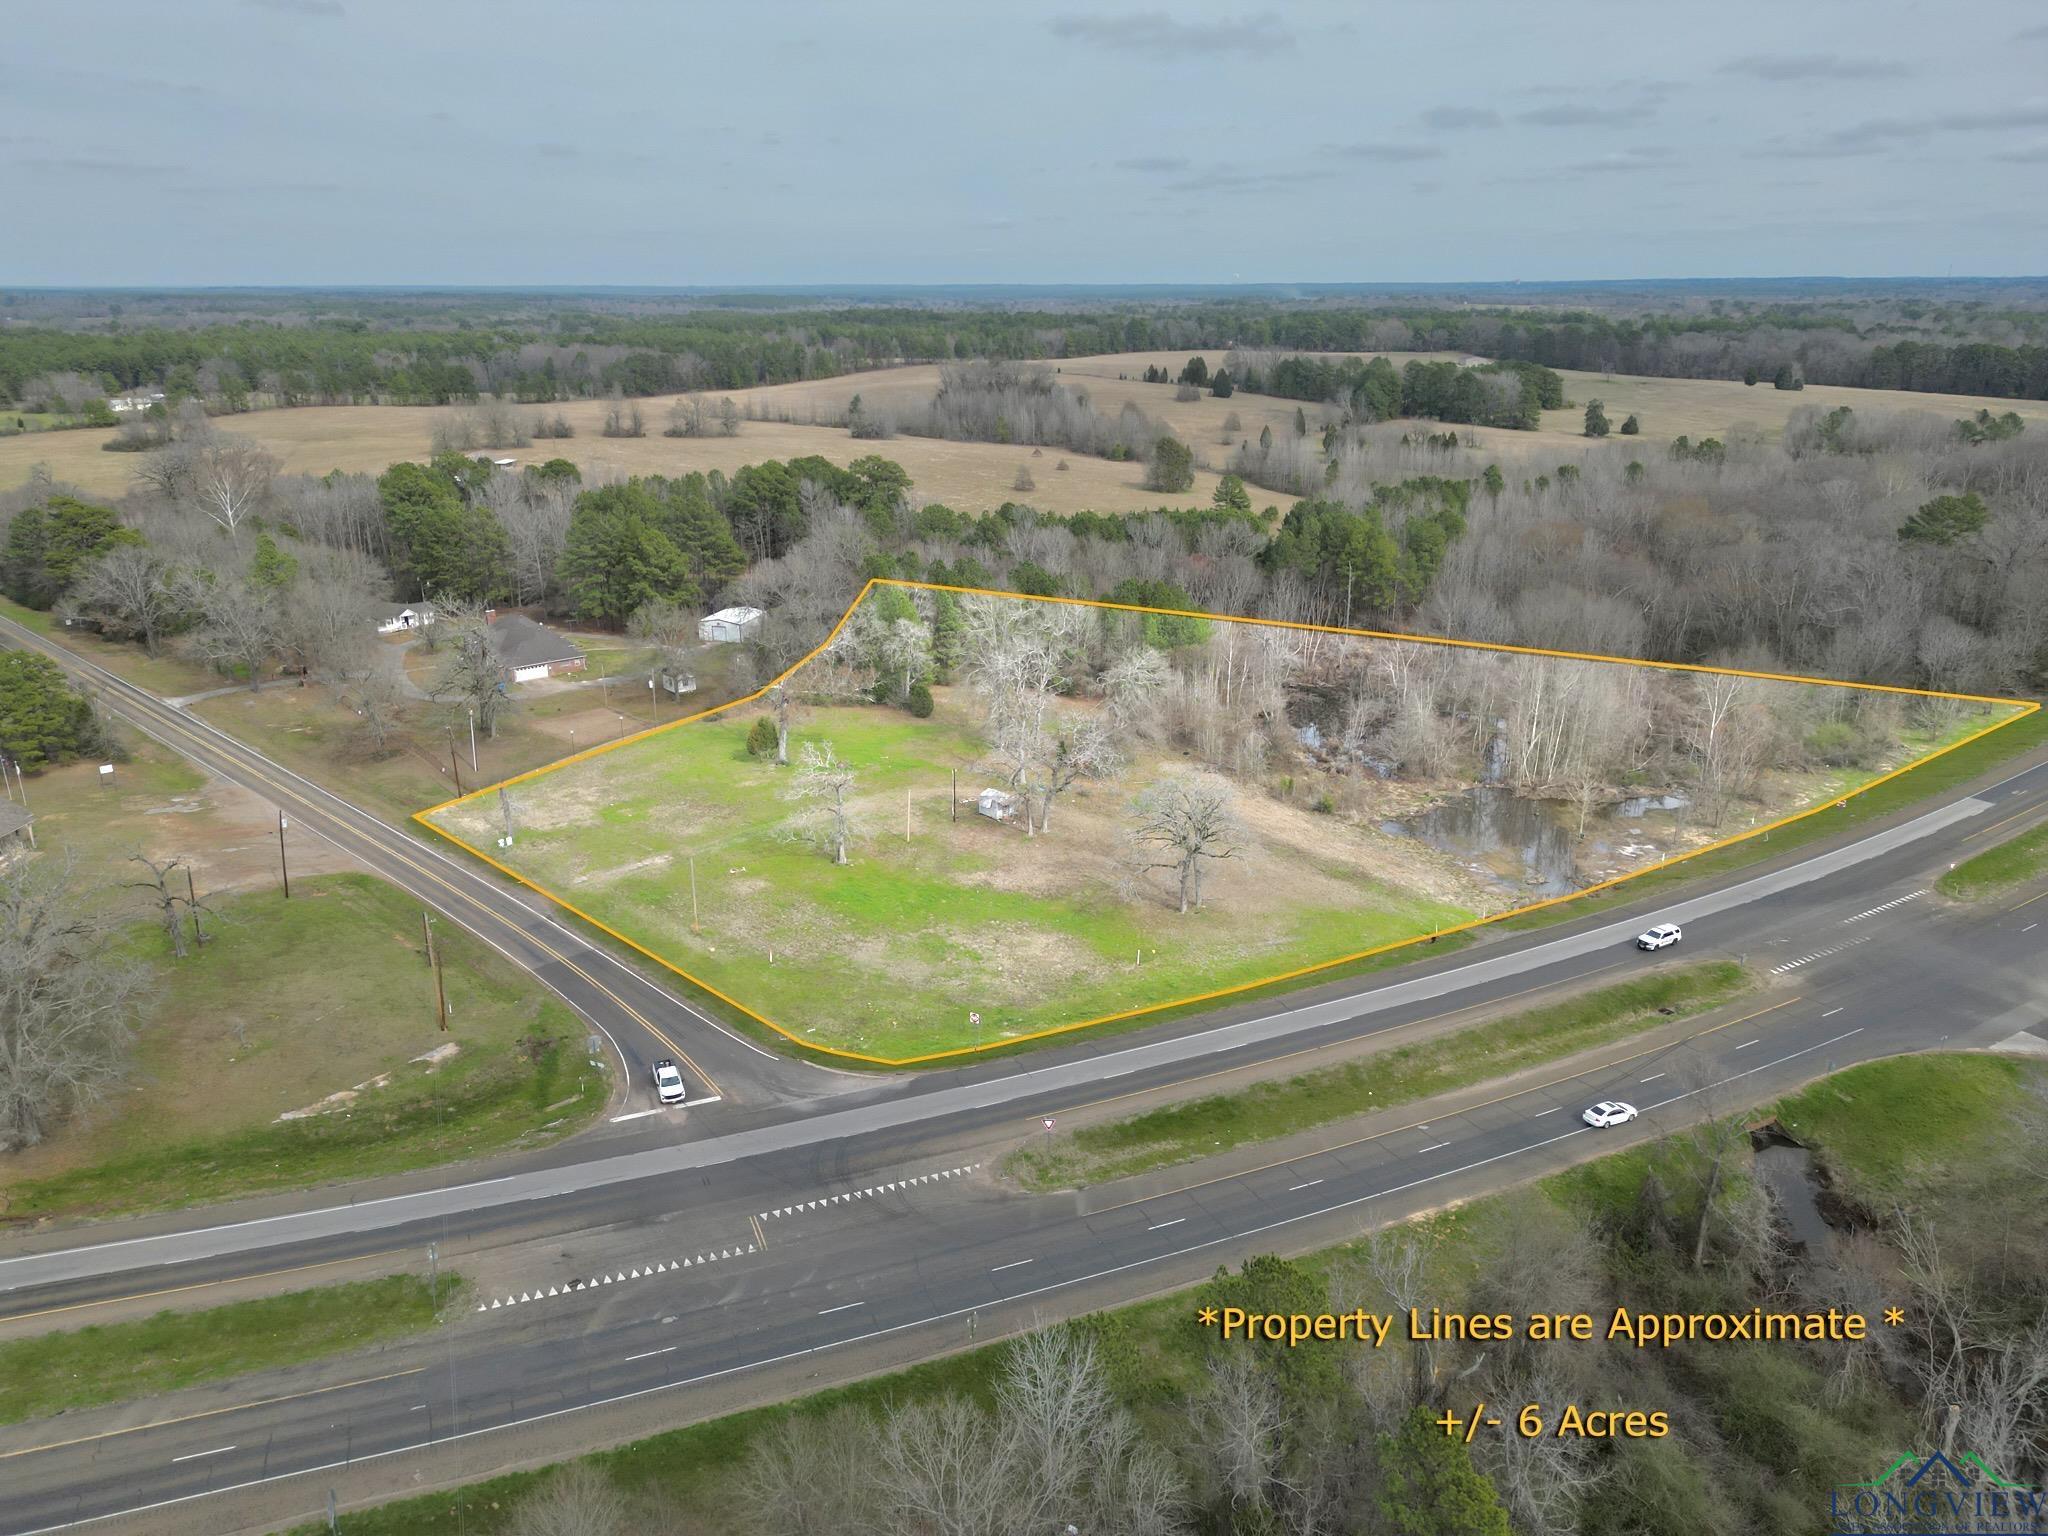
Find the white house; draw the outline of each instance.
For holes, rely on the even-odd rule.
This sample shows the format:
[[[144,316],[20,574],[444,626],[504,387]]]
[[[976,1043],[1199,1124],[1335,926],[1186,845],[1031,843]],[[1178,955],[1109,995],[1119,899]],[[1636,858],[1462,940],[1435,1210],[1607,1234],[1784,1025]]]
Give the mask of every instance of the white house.
[[[699,641],[706,643],[737,643],[751,639],[757,633],[763,614],[761,609],[750,607],[734,607],[718,611],[699,621]]]
[[[436,613],[431,604],[388,605],[375,610],[373,615],[378,634],[387,634],[423,628],[435,622]]]
[[[116,413],[125,413],[147,411],[153,406],[165,403],[166,397],[162,390],[138,391],[129,395],[110,397],[107,402],[109,409]]]

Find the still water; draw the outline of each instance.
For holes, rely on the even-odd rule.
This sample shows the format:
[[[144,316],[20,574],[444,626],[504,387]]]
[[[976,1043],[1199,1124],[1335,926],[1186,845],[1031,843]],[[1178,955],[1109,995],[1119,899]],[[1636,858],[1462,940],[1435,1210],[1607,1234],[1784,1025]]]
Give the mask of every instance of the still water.
[[[1383,832],[1412,837],[1459,859],[1515,892],[1537,898],[1567,894],[1604,876],[1605,870],[1590,874],[1581,869],[1581,859],[1603,866],[1618,859],[1633,860],[1655,851],[1648,843],[1651,832],[1672,826],[1688,802],[1681,794],[1636,797],[1595,809],[1588,819],[1583,847],[1578,834],[1578,809],[1567,802],[1524,796],[1494,785],[1480,785],[1412,817],[1381,823]]]

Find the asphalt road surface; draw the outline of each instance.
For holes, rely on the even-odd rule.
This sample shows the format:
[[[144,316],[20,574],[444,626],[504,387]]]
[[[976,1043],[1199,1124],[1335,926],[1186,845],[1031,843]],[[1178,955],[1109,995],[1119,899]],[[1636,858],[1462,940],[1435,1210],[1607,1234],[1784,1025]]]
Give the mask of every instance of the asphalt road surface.
[[[369,865],[491,940],[615,1036],[636,1074],[651,1053],[688,1057],[722,1098],[676,1117],[652,1116],[452,1186],[418,1175],[335,1205],[334,1191],[8,1241],[0,1258],[0,1320],[130,1297],[404,1249],[482,1256],[477,1311],[422,1344],[316,1370],[268,1398],[250,1382],[0,1429],[0,1536],[149,1508],[170,1515],[211,1494],[320,1470],[375,1486],[381,1458],[656,1393],[688,1398],[738,1374],[899,1337],[946,1349],[980,1318],[992,1329],[1186,1283],[1248,1252],[1307,1247],[1750,1103],[1837,1065],[1945,1043],[1983,1045],[2028,1032],[2048,1048],[2047,901],[1958,907],[1928,893],[1948,864],[2048,809],[2048,763],[2027,768],[1851,843],[1669,901],[1487,945],[1445,960],[1060,1052],[917,1078],[855,1079],[769,1058],[493,884],[155,700],[101,678],[108,704],[195,759],[274,798]],[[1354,1142],[1218,1174],[1198,1165],[1080,1192],[1025,1196],[995,1184],[972,1152],[1091,1102],[1191,1080],[1592,974],[1737,955],[1774,982],[1741,1016],[1647,1053],[1620,1046],[1598,1070],[1458,1093],[1379,1118]],[[1621,1131],[1590,1131],[1577,1113],[1602,1097],[1637,1103],[1643,1117]],[[1679,951],[1640,957],[1628,939],[1657,917],[1686,924]]]

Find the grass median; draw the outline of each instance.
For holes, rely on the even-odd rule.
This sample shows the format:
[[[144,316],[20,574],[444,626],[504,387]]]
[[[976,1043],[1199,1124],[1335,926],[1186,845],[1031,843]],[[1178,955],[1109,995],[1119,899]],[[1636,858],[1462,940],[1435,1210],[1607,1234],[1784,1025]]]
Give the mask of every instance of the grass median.
[[[1956,866],[1937,881],[1937,889],[1946,896],[1962,900],[1987,900],[2048,873],[2048,822],[1987,849]]]
[[[425,1277],[402,1275],[316,1288],[196,1311],[165,1311],[143,1320],[46,1334],[0,1344],[0,1422],[12,1423],[105,1403],[127,1401],[255,1371],[317,1359],[424,1331],[460,1302],[464,1287],[459,1275],[444,1272],[434,1286]]]
[[[1043,1190],[1104,1182],[1187,1161],[1478,1083],[1626,1037],[1657,1024],[1720,1006],[1752,984],[1747,970],[1732,961],[1676,968],[1591,991],[1509,1017],[1375,1054],[1365,1059],[1252,1086],[1240,1092],[1217,1094],[1078,1130],[1045,1146],[1035,1142],[1011,1155],[1005,1171],[1028,1189]]]

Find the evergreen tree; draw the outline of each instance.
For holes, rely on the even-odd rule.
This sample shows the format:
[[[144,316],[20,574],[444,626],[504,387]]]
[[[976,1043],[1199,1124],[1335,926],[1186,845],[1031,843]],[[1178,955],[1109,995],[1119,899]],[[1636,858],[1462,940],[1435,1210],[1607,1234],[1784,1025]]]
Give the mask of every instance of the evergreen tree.
[[[1505,480],[1498,463],[1490,463],[1486,467],[1482,477],[1483,486],[1490,500],[1497,502],[1504,490]]]
[[[248,571],[250,584],[259,589],[276,591],[288,587],[295,581],[298,573],[298,561],[288,552],[281,550],[269,532],[264,532],[258,537]]]
[[[666,500],[657,522],[681,556],[699,600],[711,602],[722,587],[746,569],[746,559],[725,516],[713,504],[703,476],[694,473],[669,482]]]
[[[58,663],[46,657],[21,650],[0,650],[0,750],[31,772],[51,762],[63,762],[100,747],[100,730],[91,702],[73,690]]]
[[[1631,413],[1624,420],[1619,429],[1620,435],[1639,435],[1641,431],[1639,420],[1636,414]]]
[[[1489,1479],[1474,1466],[1463,1439],[1446,1434],[1427,1406],[1416,1407],[1396,1434],[1381,1437],[1378,1457],[1382,1481],[1375,1501],[1386,1530],[1402,1536],[1511,1536],[1507,1515]]]
[[[1950,494],[1937,497],[1920,506],[1897,531],[1899,540],[1948,547],[1981,531],[1989,520],[1989,510],[1976,492]]]
[[[1154,442],[1148,488],[1162,492],[1175,493],[1190,490],[1194,481],[1192,453],[1189,447],[1170,435],[1162,435]]]
[[[1585,410],[1584,423],[1584,435],[1590,438],[1603,438],[1609,434],[1610,426],[1601,399],[1595,398],[1590,400]]]
[[[683,558],[659,524],[659,503],[643,485],[632,483],[586,492],[578,498],[558,568],[559,578],[579,617],[618,625],[645,603],[661,597],[692,604],[700,599]]]
[[[1226,473],[1221,478],[1212,496],[1212,505],[1218,508],[1243,513],[1251,512],[1252,504],[1249,492],[1241,477],[1233,473]]]
[[[0,550],[0,590],[27,607],[45,609],[55,604],[94,560],[116,545],[144,543],[141,535],[122,526],[114,510],[65,495],[53,495],[41,506],[25,507],[13,517]]]

